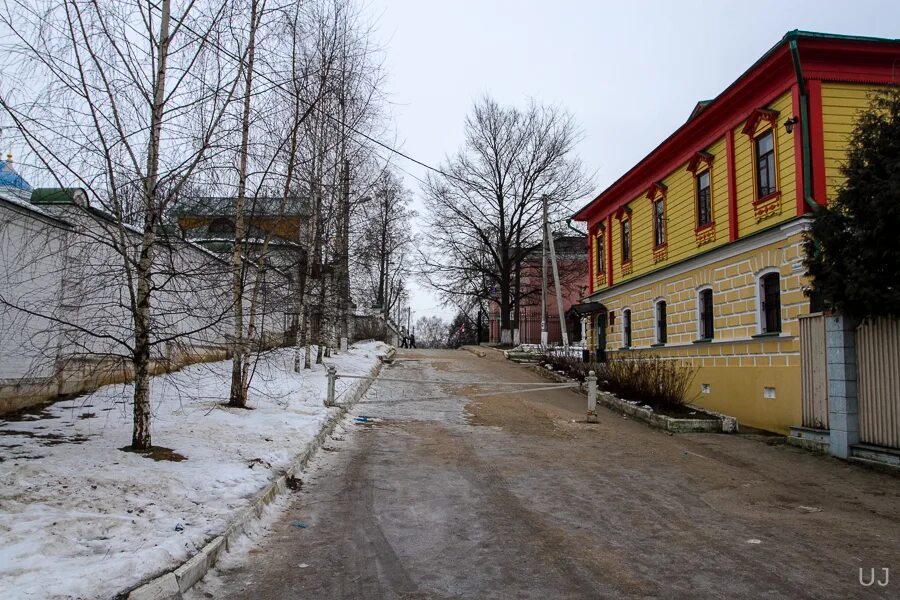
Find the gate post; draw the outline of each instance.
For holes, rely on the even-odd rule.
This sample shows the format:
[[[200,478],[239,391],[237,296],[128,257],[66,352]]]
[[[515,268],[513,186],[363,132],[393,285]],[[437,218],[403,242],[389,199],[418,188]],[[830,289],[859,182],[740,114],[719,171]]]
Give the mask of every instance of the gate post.
[[[830,455],[847,459],[850,455],[850,447],[860,442],[859,426],[857,384],[858,373],[856,347],[856,321],[840,314],[831,314],[826,317],[826,339],[829,423],[830,431]]]
[[[325,407],[330,407],[335,405],[335,391],[336,373],[336,369],[333,365],[327,366],[327,392],[325,402]]]
[[[598,419],[596,410],[597,394],[597,380],[595,372],[590,370],[586,379],[588,399],[587,422],[592,423],[597,423]]]

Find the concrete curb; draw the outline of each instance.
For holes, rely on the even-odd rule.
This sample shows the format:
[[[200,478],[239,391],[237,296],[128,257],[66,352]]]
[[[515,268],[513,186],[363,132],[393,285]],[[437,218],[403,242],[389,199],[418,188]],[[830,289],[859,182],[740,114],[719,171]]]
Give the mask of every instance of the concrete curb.
[[[336,411],[328,418],[320,431],[294,460],[286,472],[269,484],[259,496],[231,522],[224,532],[207,543],[199,552],[177,567],[139,586],[128,593],[116,596],[130,600],[182,600],[182,594],[198,582],[215,564],[222,551],[227,551],[245,531],[249,524],[260,517],[265,507],[288,488],[288,481],[301,472],[345,415],[368,390],[374,379],[361,379],[354,385]],[[371,377],[376,377],[382,368],[397,352],[392,346],[366,374]]]
[[[665,430],[674,433],[732,433],[738,431],[738,424],[735,418],[691,405],[687,405],[698,411],[717,417],[716,420],[704,419],[684,419],[669,417],[627,402],[609,393],[599,392],[597,396],[597,403],[613,411],[627,415],[644,422],[653,427]],[[530,366],[531,370],[546,378],[563,383],[569,383],[575,380],[537,364]],[[586,395],[585,385],[583,381],[578,388],[574,388]]]

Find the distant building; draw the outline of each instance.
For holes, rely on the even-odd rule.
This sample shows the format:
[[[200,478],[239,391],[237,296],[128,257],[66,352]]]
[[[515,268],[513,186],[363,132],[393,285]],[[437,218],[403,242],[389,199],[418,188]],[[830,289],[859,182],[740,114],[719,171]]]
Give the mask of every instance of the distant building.
[[[522,298],[520,302],[519,319],[516,323],[514,310],[511,316],[513,330],[518,329],[518,343],[540,344],[541,338],[542,249],[538,246],[523,262],[521,270],[521,282]],[[563,235],[554,238],[563,302],[563,314],[571,316],[570,307],[587,293],[588,279],[586,268],[588,260],[587,240],[585,236]],[[562,340],[553,275],[548,249],[547,268],[548,289],[546,318],[549,344],[561,344]],[[500,315],[499,302],[490,302],[490,313],[489,342],[500,343]],[[578,318],[563,319],[570,342],[580,342],[582,334],[582,325]]]
[[[249,257],[260,252],[265,239],[269,238],[267,256],[269,263],[283,270],[293,278],[305,268],[306,255],[304,231],[310,213],[307,199],[299,197],[247,197],[245,207],[245,239]],[[181,200],[175,212],[176,222],[184,237],[214,252],[230,255],[234,244],[235,228],[234,197],[194,197]]]
[[[85,189],[33,188],[13,169],[11,157],[0,168],[0,382],[0,414],[64,395],[96,389],[100,385],[131,380],[133,317],[128,304],[131,292],[121,250],[123,242],[129,248],[139,248],[142,231],[129,225],[122,227],[110,214],[90,205]],[[231,349],[231,262],[179,236],[171,235],[157,246],[151,357],[151,372],[159,372],[203,360],[223,359]],[[291,333],[292,303],[289,294],[293,284],[281,269],[271,268],[266,271],[266,285],[260,290],[262,310],[257,321],[259,340],[265,345],[282,344]],[[256,266],[247,264],[248,276],[252,279]]]
[[[699,405],[734,416],[748,425],[783,433],[801,421],[801,318],[820,309],[807,295],[802,241],[812,209],[833,199],[843,180],[840,170],[857,111],[867,106],[871,92],[898,83],[900,41],[791,31],[715,99],[698,103],[685,123],[574,216],[587,224],[590,238],[590,292],[584,304],[595,308],[586,320],[592,349],[627,357],[636,351],[691,363],[698,370],[693,385]]]

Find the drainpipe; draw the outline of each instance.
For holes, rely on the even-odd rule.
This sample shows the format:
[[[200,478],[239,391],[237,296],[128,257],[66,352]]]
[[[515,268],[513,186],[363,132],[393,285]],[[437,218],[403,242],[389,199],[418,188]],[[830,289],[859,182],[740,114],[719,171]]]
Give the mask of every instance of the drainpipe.
[[[804,199],[807,205],[813,210],[820,207],[813,197],[812,190],[811,143],[808,120],[809,110],[809,99],[802,71],[797,43],[797,39],[789,39],[789,45],[800,94],[800,120],[799,124],[802,138],[802,160]]]

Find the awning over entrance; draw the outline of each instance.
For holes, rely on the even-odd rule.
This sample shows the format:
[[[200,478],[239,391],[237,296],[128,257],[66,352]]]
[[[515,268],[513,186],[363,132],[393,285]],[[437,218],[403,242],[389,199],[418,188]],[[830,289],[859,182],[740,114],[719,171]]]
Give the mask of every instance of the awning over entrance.
[[[605,306],[598,302],[586,302],[572,305],[567,313],[569,317],[573,316],[582,317],[595,314],[608,312]]]

